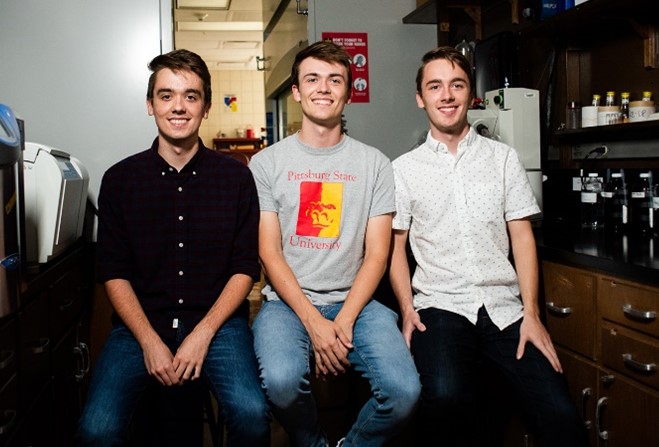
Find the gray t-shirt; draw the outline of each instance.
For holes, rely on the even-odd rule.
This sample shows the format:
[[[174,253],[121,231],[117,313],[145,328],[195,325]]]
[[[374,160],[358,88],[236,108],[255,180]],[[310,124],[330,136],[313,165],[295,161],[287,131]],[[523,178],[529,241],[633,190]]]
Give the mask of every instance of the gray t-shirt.
[[[337,146],[326,148],[313,148],[303,144],[296,134],[263,150],[253,157],[249,165],[256,181],[261,211],[272,211],[278,214],[281,230],[284,257],[294,273],[303,291],[315,306],[343,302],[363,262],[366,226],[369,218],[393,212],[395,208],[393,175],[390,160],[378,150],[345,135]],[[280,299],[267,278],[263,292],[267,300]]]

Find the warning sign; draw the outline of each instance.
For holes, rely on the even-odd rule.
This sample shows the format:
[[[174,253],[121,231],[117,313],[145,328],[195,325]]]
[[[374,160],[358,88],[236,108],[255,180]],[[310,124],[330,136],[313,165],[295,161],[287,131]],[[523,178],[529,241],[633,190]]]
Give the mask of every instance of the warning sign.
[[[346,33],[322,32],[322,40],[331,40],[338,45],[343,47],[352,58],[351,70],[352,74],[352,88],[351,103],[367,103],[370,101],[369,96],[369,67],[368,50],[367,33]]]

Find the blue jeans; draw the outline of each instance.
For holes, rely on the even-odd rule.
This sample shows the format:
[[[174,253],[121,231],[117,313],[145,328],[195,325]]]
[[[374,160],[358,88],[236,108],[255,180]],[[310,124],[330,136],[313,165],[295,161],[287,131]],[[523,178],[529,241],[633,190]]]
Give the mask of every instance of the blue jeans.
[[[219,403],[228,433],[227,447],[270,446],[269,411],[258,373],[258,366],[253,350],[253,336],[245,318],[233,317],[223,324],[212,340],[202,370],[202,376]],[[159,383],[147,373],[142,350],[131,332],[124,325],[118,325],[112,330],[96,364],[78,429],[77,445],[99,447],[125,445],[131,419],[139,401],[147,387]],[[184,328],[180,326],[177,343],[181,343],[186,334]]]
[[[410,353],[396,324],[397,316],[393,311],[376,301],[371,301],[364,308],[356,320],[353,331],[353,348],[348,357],[352,367],[368,381],[371,389],[371,396],[359,413],[356,421],[345,438],[344,446],[372,447],[381,446],[396,433],[408,421],[416,406],[420,392],[420,382]],[[313,355],[313,348],[308,334],[299,319],[289,306],[282,301],[265,301],[253,324],[256,354],[261,367],[262,379],[273,413],[295,445],[303,447],[325,447],[327,442],[319,423],[316,405],[311,391],[310,378]],[[316,306],[324,317],[333,320],[341,309],[342,304]]]
[[[451,312],[433,308],[420,310],[419,314],[427,329],[423,332],[415,331],[412,341],[412,351],[422,384],[422,393],[416,419],[417,439],[441,439],[442,445],[479,446],[494,446],[492,433],[488,433],[485,425],[474,422],[495,419],[503,403],[497,402],[489,410],[481,396],[486,390],[483,384],[485,366],[499,372],[511,386],[514,395],[503,397],[513,401],[518,401],[531,423],[542,446],[563,447],[586,445],[586,432],[570,399],[564,375],[554,371],[549,362],[533,344],[527,342],[522,360],[516,359],[521,320],[500,331],[492,322],[483,306],[479,311],[477,324],[473,325],[466,318]]]

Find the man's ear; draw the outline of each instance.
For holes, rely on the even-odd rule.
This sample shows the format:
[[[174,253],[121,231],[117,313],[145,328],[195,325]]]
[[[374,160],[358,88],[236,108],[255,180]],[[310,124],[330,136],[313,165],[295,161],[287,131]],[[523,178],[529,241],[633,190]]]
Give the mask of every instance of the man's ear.
[[[423,109],[425,109],[425,105],[424,105],[422,97],[420,93],[418,92],[416,92],[416,100],[418,108]]]
[[[293,96],[294,101],[299,102],[301,102],[301,98],[299,90],[297,85],[295,84],[294,83],[291,87],[291,89]]]

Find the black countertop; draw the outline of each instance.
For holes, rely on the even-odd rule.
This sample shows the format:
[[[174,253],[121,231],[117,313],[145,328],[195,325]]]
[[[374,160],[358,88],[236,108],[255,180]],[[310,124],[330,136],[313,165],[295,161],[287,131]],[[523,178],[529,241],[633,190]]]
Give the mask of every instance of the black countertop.
[[[542,260],[553,261],[580,267],[598,270],[602,272],[659,287],[659,238],[643,237],[633,234],[626,235],[612,234],[603,229],[599,230],[582,229],[574,225],[544,222],[534,229],[539,255]],[[655,245],[658,252],[655,256]]]

